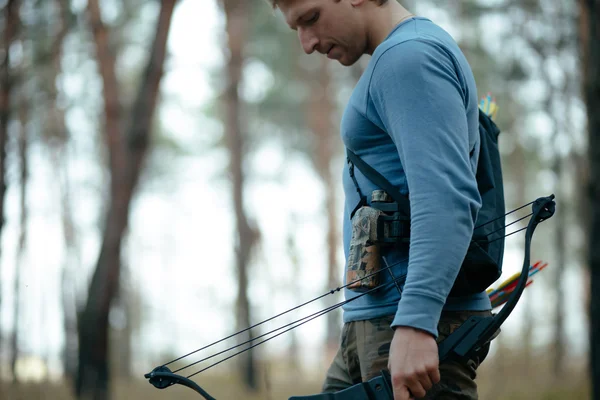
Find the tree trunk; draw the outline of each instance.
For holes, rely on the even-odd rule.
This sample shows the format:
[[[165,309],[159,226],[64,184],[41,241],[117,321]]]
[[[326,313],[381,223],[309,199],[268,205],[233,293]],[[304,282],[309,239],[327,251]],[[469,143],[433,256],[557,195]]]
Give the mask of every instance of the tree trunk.
[[[125,282],[129,282],[127,265],[122,265],[121,276],[122,283],[118,291],[118,294],[113,301],[112,312],[116,311],[119,315],[119,320],[118,325],[110,327],[110,347],[111,369],[115,375],[127,381],[132,379],[131,339],[132,335],[131,328],[132,317],[130,311],[130,305],[136,300],[130,297],[130,293]]]
[[[590,180],[591,224],[589,247],[589,256],[591,287],[590,312],[591,322],[590,343],[591,381],[593,385],[593,400],[600,400],[600,114],[597,110],[600,110],[600,45],[600,0],[581,0],[582,51],[584,84],[584,96],[587,107],[589,138]]]
[[[21,302],[21,279],[26,245],[28,216],[27,209],[27,187],[29,174],[27,153],[28,145],[27,131],[26,127],[28,118],[28,104],[24,88],[21,88],[19,107],[19,119],[18,152],[20,168],[20,228],[17,249],[17,260],[16,264],[14,286],[13,333],[11,341],[11,369],[13,377],[13,383],[17,382],[16,366],[19,355],[19,320],[21,316],[20,310]]]
[[[565,369],[566,349],[564,319],[564,292],[562,286],[564,279],[564,273],[566,266],[567,250],[565,245],[566,237],[565,227],[567,224],[566,218],[568,214],[566,210],[557,214],[556,217],[558,221],[555,226],[553,250],[556,264],[553,270],[552,291],[554,294],[554,312],[552,350],[552,369],[556,382],[560,382],[563,378]],[[558,143],[558,138],[561,131],[560,126],[561,126],[559,117],[552,113],[554,102],[560,95],[568,97],[564,90],[561,92],[552,85],[548,93],[544,109],[552,114],[551,119],[552,123],[551,134],[554,143]],[[554,192],[559,198],[563,198],[561,189],[564,185],[563,162],[562,157],[558,148],[554,148],[553,161],[551,168],[556,177],[556,185]],[[552,81],[545,71],[541,74],[547,82]],[[546,59],[546,54],[542,51],[540,54],[542,60]]]
[[[527,172],[527,158],[523,146],[520,141],[517,141],[514,151],[510,155],[507,164],[512,168],[508,169],[511,173],[515,188],[514,197],[514,203],[509,206],[508,211],[528,202],[526,189],[528,181]],[[523,333],[520,350],[522,353],[523,367],[523,371],[529,371],[531,360],[531,352],[533,325],[533,310],[532,291],[528,290],[523,295],[523,299],[521,307],[523,307]],[[526,222],[518,226],[522,227],[526,226]]]
[[[104,131],[109,154],[109,166],[111,178],[109,207],[106,217],[100,253],[89,289],[87,303],[79,318],[79,363],[76,384],[76,392],[79,398],[101,400],[110,398],[109,391],[109,377],[108,346],[109,324],[108,319],[110,308],[119,287],[121,242],[127,227],[130,203],[139,178],[142,165],[149,143],[151,126],[156,105],[166,51],[166,43],[176,0],[162,0],[151,55],[138,91],[131,115],[129,128],[125,134],[121,129],[121,108],[119,101],[118,84],[115,71],[115,59],[109,47],[109,34],[101,19],[98,0],[89,0],[87,6],[95,43],[98,63],[103,84],[105,123]]]
[[[567,263],[567,254],[566,243],[567,239],[566,228],[568,224],[566,211],[556,215],[558,221],[555,226],[556,228],[554,240],[555,243],[554,248],[556,265],[553,269],[554,280],[553,278],[555,309],[553,337],[553,367],[554,379],[558,382],[563,379],[566,366],[565,360],[567,355],[566,350],[567,342],[565,336],[565,297],[563,287],[564,275],[565,267]],[[563,174],[563,161],[559,154],[555,154],[553,170],[557,177],[558,186],[555,191],[558,198],[561,198],[560,182],[565,182],[562,178]]]
[[[327,60],[319,60],[320,66],[312,73],[308,74],[307,79],[311,88],[311,94],[307,110],[307,117],[314,139],[314,153],[313,162],[325,189],[324,209],[326,210],[327,228],[327,265],[328,277],[326,291],[339,286],[339,273],[337,259],[338,237],[338,220],[334,179],[331,170],[331,163],[334,157],[333,140],[336,136],[332,121],[335,114],[335,107],[331,95],[331,80]],[[339,312],[329,312],[326,316],[327,320],[326,343],[328,357],[338,349],[341,329],[340,324]]]
[[[12,85],[14,78],[11,73],[10,64],[10,47],[16,35],[20,25],[19,8],[20,0],[8,0],[4,6],[3,47],[4,51],[3,58],[0,65],[0,80],[1,84],[0,93],[0,244],[2,237],[2,233],[5,221],[4,214],[5,195],[7,187],[6,182],[6,148],[8,140],[8,128],[11,112],[11,99]],[[2,292],[0,286],[0,309],[2,302]],[[0,331],[0,349],[1,351],[2,336]],[[2,254],[0,245],[0,256]]]
[[[567,77],[561,87],[554,83],[545,65],[552,52],[563,51],[570,43],[568,35],[563,28],[560,32],[561,41],[554,43],[537,43],[537,39],[532,39],[532,47],[536,52],[539,58],[541,76],[544,81],[549,83],[549,89],[542,108],[549,113],[551,124],[550,134],[554,142],[553,155],[553,162],[551,168],[556,177],[556,183],[555,194],[560,198],[568,198],[568,195],[561,190],[565,183],[563,155],[557,145],[561,133],[568,129],[563,120],[569,105],[569,79],[566,65],[563,70]],[[567,238],[566,231],[568,211],[566,209],[556,215],[557,221],[555,231],[553,251],[556,259],[556,266],[552,269],[553,275],[552,290],[554,294],[554,312],[552,348],[552,369],[556,382],[560,382],[564,376],[567,354],[565,332],[565,313],[564,292],[562,286],[567,265],[567,249],[565,245]],[[564,24],[575,23],[570,20],[568,10],[564,11],[559,18],[556,13],[548,12],[544,19],[547,24]],[[540,12],[544,12],[540,4],[537,8]],[[557,113],[558,108],[561,112]]]
[[[251,313],[248,295],[248,267],[251,250],[258,238],[258,233],[250,224],[244,209],[243,191],[244,185],[244,175],[243,170],[245,150],[245,140],[242,130],[242,109],[238,91],[242,77],[242,72],[244,60],[244,50],[248,33],[248,13],[247,0],[221,0],[225,12],[228,49],[228,57],[226,69],[227,81],[223,99],[225,111],[225,134],[230,156],[229,173],[232,180],[233,202],[236,219],[237,242],[236,255],[236,267],[238,282],[238,290],[236,304],[236,317],[239,330],[247,328],[251,322]],[[255,359],[253,349],[242,354],[241,371],[245,383],[249,389],[256,389],[258,384]],[[247,330],[244,334],[238,335],[238,344],[251,339],[254,334]]]
[[[70,29],[70,13],[68,0],[55,0],[54,5],[57,11],[56,18],[57,33],[49,53],[52,63],[46,85],[49,101],[49,118],[46,128],[46,137],[54,140],[48,142],[50,148],[53,167],[56,172],[58,189],[61,197],[61,218],[65,251],[65,259],[61,275],[61,299],[63,318],[64,346],[61,352],[61,357],[66,378],[73,383],[77,374],[77,307],[77,273],[80,269],[81,265],[79,250],[72,213],[71,192],[68,176],[68,145],[69,139],[65,121],[65,113],[58,101],[59,93],[55,83],[62,71],[63,43]]]
[[[301,304],[301,290],[299,283],[301,278],[300,275],[301,270],[300,261],[300,252],[296,240],[296,235],[298,227],[298,219],[296,215],[292,214],[289,221],[289,231],[287,232],[286,245],[287,253],[290,259],[291,269],[291,276],[286,291],[291,297],[294,303]],[[288,363],[291,375],[302,375],[301,362],[301,348],[299,343],[297,330],[291,330],[285,335],[289,335],[289,350],[287,356]]]

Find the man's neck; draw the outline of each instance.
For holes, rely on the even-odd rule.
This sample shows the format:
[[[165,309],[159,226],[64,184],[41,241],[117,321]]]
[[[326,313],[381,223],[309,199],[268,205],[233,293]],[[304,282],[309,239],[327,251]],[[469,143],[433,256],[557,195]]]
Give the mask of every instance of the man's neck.
[[[369,26],[367,54],[372,55],[375,50],[385,39],[399,23],[413,16],[410,12],[394,0],[390,0],[383,6],[377,6],[371,10],[372,12],[369,19]]]

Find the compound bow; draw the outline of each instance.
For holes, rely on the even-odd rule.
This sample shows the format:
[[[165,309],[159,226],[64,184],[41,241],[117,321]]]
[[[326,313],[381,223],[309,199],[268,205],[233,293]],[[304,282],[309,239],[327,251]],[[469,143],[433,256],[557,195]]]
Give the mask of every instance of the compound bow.
[[[459,360],[467,358],[490,340],[513,310],[519,300],[528,280],[532,236],[538,224],[552,217],[555,211],[554,195],[539,198],[506,214],[510,214],[532,204],[532,213],[504,227],[531,216],[526,228],[523,267],[517,286],[499,313],[485,317],[473,316],[439,344],[439,363],[449,359]],[[205,400],[216,400],[190,378],[199,373],[269,340],[358,298],[380,289],[379,287],[362,293],[355,297],[300,319],[240,344],[188,365],[173,372],[166,366],[190,355],[233,337],[310,303],[341,290],[352,283],[332,290],[307,302],[290,309],[247,328],[160,366],[145,375],[151,384],[159,389],[164,389],[176,384],[184,385],[200,394]],[[305,396],[293,396],[288,400],[393,400],[393,394],[390,376],[387,371],[382,371],[381,375],[338,392]],[[226,352],[236,347],[243,346],[279,330],[283,330],[275,335],[252,345],[187,377],[175,373]],[[391,282],[398,287],[398,279],[394,278]],[[524,229],[520,229],[503,237],[507,237]],[[391,274],[390,266],[384,268]]]

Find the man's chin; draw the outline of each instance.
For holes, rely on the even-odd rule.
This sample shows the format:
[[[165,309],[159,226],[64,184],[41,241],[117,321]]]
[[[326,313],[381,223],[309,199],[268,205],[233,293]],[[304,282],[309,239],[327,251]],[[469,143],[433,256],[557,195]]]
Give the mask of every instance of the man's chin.
[[[336,61],[342,65],[347,67],[353,65],[360,59],[360,55],[358,58],[354,54],[350,54],[345,52],[340,54],[336,57],[337,56],[331,56],[328,52],[327,57],[333,61]]]
[[[359,58],[353,57],[342,57],[337,61],[342,65],[348,67],[353,65],[358,61],[360,57]]]

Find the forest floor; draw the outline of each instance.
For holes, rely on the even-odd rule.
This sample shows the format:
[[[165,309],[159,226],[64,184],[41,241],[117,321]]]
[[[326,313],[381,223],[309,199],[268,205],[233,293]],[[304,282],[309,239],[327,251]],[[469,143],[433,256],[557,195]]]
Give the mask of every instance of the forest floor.
[[[492,357],[482,365],[478,372],[479,395],[481,400],[559,400],[568,399],[583,400],[591,398],[587,370],[581,361],[577,366],[567,366],[559,379],[551,369],[552,361],[543,356],[536,356],[527,363],[517,354]],[[271,363],[269,368],[262,368],[263,372],[259,381],[259,391],[253,394],[246,390],[234,374],[203,374],[192,378],[216,399],[249,400],[273,400],[286,399],[293,395],[307,395],[319,392],[323,371],[309,370],[295,370]],[[135,379],[125,380],[116,378],[113,383],[113,400],[137,399],[150,400],[198,400],[200,396],[188,388],[176,385],[164,390],[156,389],[143,379]],[[0,382],[0,400],[75,400],[70,385],[65,382],[22,383]]]

